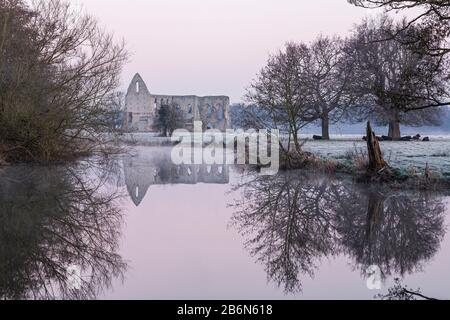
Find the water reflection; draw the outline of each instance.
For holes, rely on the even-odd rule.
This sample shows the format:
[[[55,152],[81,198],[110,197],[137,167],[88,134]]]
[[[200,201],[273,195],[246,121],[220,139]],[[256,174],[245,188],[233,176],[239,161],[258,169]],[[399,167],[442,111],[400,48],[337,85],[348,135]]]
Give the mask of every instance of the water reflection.
[[[149,152],[145,149],[141,150],[137,149],[133,155],[126,157],[123,161],[123,168],[126,186],[129,194],[135,205],[139,206],[142,201],[145,197],[151,185],[174,184],[195,184],[199,183],[214,184],[229,184],[229,169],[227,165],[175,165],[171,160],[170,153],[170,149],[166,148],[167,150]]]
[[[161,288],[169,288],[174,274],[166,264],[168,255],[186,257],[203,257],[189,263],[198,267],[184,270],[183,278],[205,279],[205,260],[215,261],[219,257],[211,250],[208,254],[189,252],[180,243],[193,247],[202,241],[191,238],[192,234],[204,234],[206,240],[213,233],[225,232],[219,237],[231,242],[208,243],[222,259],[225,251],[216,248],[237,248],[238,252],[230,251],[227,259],[240,259],[241,242],[233,235],[227,238],[225,226],[229,211],[224,210],[227,199],[218,200],[230,186],[211,188],[196,183],[226,184],[238,177],[225,166],[174,166],[170,160],[170,152],[152,149],[139,150],[135,155],[123,157],[119,161],[91,162],[69,167],[34,168],[26,167],[3,168],[0,175],[0,299],[40,299],[61,298],[72,299],[95,298],[102,295],[114,283],[121,297],[135,296],[141,286],[152,287],[141,297],[158,296],[162,289],[153,289],[157,278],[161,279]],[[232,223],[246,239],[245,247],[265,269],[269,279],[289,293],[301,292],[303,279],[314,275],[324,259],[345,256],[353,267],[365,277],[367,268],[372,265],[378,265],[383,277],[401,277],[419,270],[436,255],[444,236],[444,205],[441,197],[436,194],[382,190],[376,187],[355,185],[350,181],[295,171],[273,176],[248,175],[234,188],[238,199],[233,205]],[[151,185],[190,184],[190,188],[174,188],[193,196],[192,203],[204,203],[205,190],[216,189],[209,202],[221,206],[218,214],[209,220],[212,205],[188,207],[192,211],[185,215],[176,210],[186,210],[184,206],[172,206],[170,215],[145,216],[134,214],[138,209],[131,204],[125,232],[129,242],[121,250],[143,274],[131,271],[126,278],[138,279],[125,289],[112,280],[122,278],[127,266],[118,251],[118,244],[122,225],[121,199],[128,192],[136,205],[140,204]],[[158,193],[148,204],[160,211],[173,198],[164,196],[165,188],[156,188]],[[172,224],[178,224],[174,242],[166,242],[163,248],[156,239],[161,239]],[[70,273],[73,269],[80,270],[81,282],[79,287],[73,285]],[[196,223],[203,219],[206,223],[197,229],[186,222],[191,220],[196,215]],[[173,286],[173,291],[196,290],[187,285],[180,290],[178,281]],[[152,286],[147,283],[148,270],[155,270]],[[245,268],[239,268],[239,274],[230,276],[245,278]],[[142,252],[142,242],[153,250]],[[149,237],[149,230],[153,230],[153,238]],[[161,266],[153,261],[162,261]]]
[[[331,179],[304,172],[289,172],[272,177],[252,176],[234,188],[241,191],[241,196],[232,206],[235,210],[232,220],[233,224],[246,239],[246,246],[250,252],[264,267],[270,280],[283,287],[287,294],[302,291],[301,275],[313,276],[320,259],[345,254],[351,257],[355,266],[367,277],[366,271],[369,266],[376,265],[381,269],[382,277],[396,274],[401,276],[416,271],[427,261],[435,255],[445,234],[444,225],[444,204],[439,196],[417,192],[410,193],[376,189],[376,187],[363,187],[354,185],[351,181]]]
[[[334,235],[334,229],[332,223],[333,211],[326,206],[328,194],[327,182],[314,179],[307,179],[304,175],[290,174],[273,176],[259,176],[239,186],[243,192],[241,200],[235,203],[236,213],[233,217],[233,222],[243,234],[249,234],[250,236],[246,244],[252,254],[258,257],[258,261],[264,264],[268,276],[279,285],[283,285],[286,292],[293,292],[301,289],[301,284],[298,278],[299,273],[305,273],[312,276],[316,260],[322,256],[333,254],[335,248]]]
[[[59,167],[43,168],[17,167],[3,168],[0,173],[0,299],[51,299],[55,298],[74,299],[94,298],[104,289],[109,287],[113,279],[121,277],[126,267],[125,263],[117,252],[122,216],[118,205],[119,195],[109,182],[116,181],[116,175],[99,171],[94,165],[90,164],[66,168]]]
[[[340,189],[334,188],[337,202],[335,224],[340,237],[340,242],[345,253],[349,254],[363,272],[371,265],[376,265],[380,267],[383,277],[394,275],[403,276],[420,270],[424,263],[431,259],[437,252],[445,234],[444,225],[444,216],[445,206],[439,196],[417,192],[412,193],[379,191],[372,188],[360,190],[356,188],[341,187]]]

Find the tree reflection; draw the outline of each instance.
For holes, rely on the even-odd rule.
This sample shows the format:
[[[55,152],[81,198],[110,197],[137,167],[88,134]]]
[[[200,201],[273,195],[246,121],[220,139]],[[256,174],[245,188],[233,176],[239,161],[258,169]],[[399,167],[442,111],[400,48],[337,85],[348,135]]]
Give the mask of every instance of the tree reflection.
[[[104,289],[110,286],[112,279],[121,277],[126,267],[125,263],[117,252],[122,218],[118,203],[120,196],[116,190],[110,192],[112,186],[105,187],[104,184],[112,179],[110,172],[102,173],[91,165],[80,165],[72,168],[55,167],[47,168],[12,167],[3,169],[0,174],[0,299],[77,299],[94,298]],[[69,270],[79,270],[78,274],[71,275]]]
[[[326,181],[316,179],[304,174],[294,172],[276,176],[262,176],[236,187],[243,190],[242,200],[238,201],[234,205],[236,211],[233,217],[233,222],[243,234],[249,236],[246,245],[265,267],[268,277],[280,286],[284,286],[285,292],[295,292],[301,290],[301,284],[298,278],[299,273],[305,273],[312,276],[315,268],[315,264],[318,258],[332,255],[336,251],[335,232],[332,224],[334,212],[326,205],[329,201],[328,186]]]
[[[345,192],[334,189],[337,198],[336,215],[336,227],[341,237],[341,241],[344,251],[352,257],[364,273],[370,265],[377,265],[382,270],[382,276],[388,276],[395,274],[402,276],[420,270],[423,264],[435,255],[445,234],[444,227],[444,216],[445,206],[439,198],[431,194],[418,192],[413,193],[399,192],[381,192],[370,188],[363,190],[345,188]]]
[[[439,196],[420,192],[409,193],[390,190],[375,190],[369,187],[362,187],[346,180],[340,180],[304,172],[288,172],[271,177],[255,176],[236,186],[235,190],[241,190],[241,198],[232,205],[235,209],[232,222],[246,239],[246,246],[250,252],[264,266],[270,280],[283,287],[287,293],[294,293],[301,290],[300,275],[313,276],[319,259],[347,253],[354,261],[355,267],[359,268],[366,277],[366,269],[372,265],[377,265],[385,276],[396,274],[401,276],[416,271],[427,261],[435,255],[444,236],[444,204]]]

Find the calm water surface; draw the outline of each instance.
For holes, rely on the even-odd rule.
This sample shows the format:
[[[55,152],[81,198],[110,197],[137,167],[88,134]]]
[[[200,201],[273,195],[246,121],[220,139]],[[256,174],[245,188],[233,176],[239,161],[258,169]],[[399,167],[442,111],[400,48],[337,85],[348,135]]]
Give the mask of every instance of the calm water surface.
[[[356,186],[350,181],[300,172],[283,173],[272,177],[262,177],[241,168],[221,166],[192,166],[176,167],[170,163],[170,149],[138,147],[128,156],[102,162],[94,161],[67,167],[48,168],[12,167],[0,170],[0,297],[10,298],[143,299],[371,299],[378,294],[385,294],[396,277],[413,289],[420,288],[425,295],[439,298],[450,298],[450,239],[448,233],[450,198],[443,194],[383,190],[376,186]],[[377,266],[382,285],[381,290],[368,290],[367,280],[372,278],[369,266]]]

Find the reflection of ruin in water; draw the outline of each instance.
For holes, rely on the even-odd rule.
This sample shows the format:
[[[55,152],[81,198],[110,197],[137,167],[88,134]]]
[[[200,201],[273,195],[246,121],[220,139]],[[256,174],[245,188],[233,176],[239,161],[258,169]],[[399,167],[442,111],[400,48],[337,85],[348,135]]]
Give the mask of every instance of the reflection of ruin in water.
[[[123,166],[125,181],[129,195],[136,206],[139,206],[146,195],[151,185],[178,184],[195,184],[199,183],[212,184],[229,184],[229,169],[228,165],[176,165],[172,163],[169,150],[165,150],[165,152],[154,152],[146,154],[143,152],[139,152],[135,155],[127,157],[123,160]]]
[[[272,177],[252,176],[245,182],[234,188],[241,191],[241,198],[234,203],[235,212],[232,219],[233,224],[246,239],[246,246],[249,251],[264,266],[269,279],[285,289],[286,293],[300,292],[302,288],[301,275],[313,276],[317,266],[322,258],[334,257],[338,255],[345,255],[351,258],[355,267],[359,269],[364,277],[368,276],[366,272],[369,266],[374,265],[380,267],[382,279],[396,275],[401,277],[418,271],[435,256],[445,235],[444,222],[445,207],[442,196],[421,192],[405,192],[390,190],[380,190],[379,186],[367,186],[355,185],[351,181],[334,179],[324,176],[300,171],[283,173]]]

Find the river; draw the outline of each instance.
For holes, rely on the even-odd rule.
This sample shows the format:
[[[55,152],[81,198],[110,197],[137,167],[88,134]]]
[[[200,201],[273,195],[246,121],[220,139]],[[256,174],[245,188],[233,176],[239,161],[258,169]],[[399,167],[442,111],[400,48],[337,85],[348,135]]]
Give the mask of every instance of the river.
[[[371,299],[380,294],[386,294],[397,277],[411,289],[420,288],[423,294],[436,298],[450,298],[450,238],[447,230],[450,220],[450,199],[446,194],[385,190],[378,186],[355,185],[350,179],[300,171],[294,171],[273,176],[261,176],[252,169],[232,166],[175,166],[170,163],[170,149],[162,147],[136,147],[129,154],[109,159],[92,159],[69,165],[48,167],[30,166],[13,166],[0,168],[0,299],[38,299],[55,298],[78,299]]]

